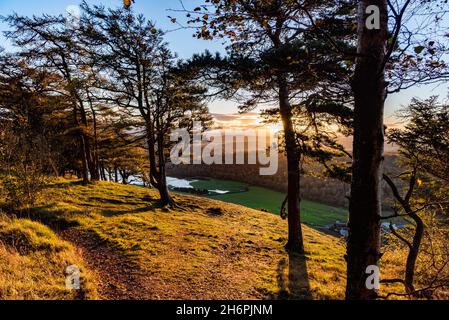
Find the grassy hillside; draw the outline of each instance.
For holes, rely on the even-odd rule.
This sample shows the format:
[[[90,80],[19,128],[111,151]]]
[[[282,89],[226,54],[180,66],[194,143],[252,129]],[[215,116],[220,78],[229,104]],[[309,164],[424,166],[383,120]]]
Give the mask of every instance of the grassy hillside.
[[[0,215],[0,300],[35,299],[56,299],[61,300],[84,299],[96,299],[95,280],[89,271],[85,268],[84,263],[79,253],[71,244],[58,238],[55,233],[43,225],[26,219],[10,219]],[[71,291],[66,289],[65,282],[66,276],[64,272],[70,265],[76,265],[81,269],[83,291]]]
[[[240,205],[259,210],[264,210],[276,214],[280,213],[281,205],[285,198],[285,194],[281,192],[275,191],[267,188],[249,185],[242,182],[206,178],[204,179],[196,180],[190,184],[195,188],[211,190],[216,189],[228,191],[231,193],[223,194],[213,194],[210,198]],[[345,222],[348,220],[348,209],[340,208],[313,201],[303,200],[301,202],[301,219],[303,223],[313,227],[326,227],[333,224],[338,221]],[[405,223],[401,218],[390,219],[395,223],[400,225]],[[384,211],[384,216],[391,216],[394,212]]]
[[[45,193],[42,205],[35,208],[33,214],[60,231],[62,236],[72,241],[83,249],[89,267],[97,273],[100,282],[99,289],[101,298],[189,299],[245,299],[286,297],[328,299],[343,297],[345,267],[343,259],[344,249],[337,239],[305,227],[305,237],[307,245],[307,258],[290,256],[284,251],[287,222],[273,215],[209,199],[176,195],[180,208],[175,210],[159,209],[155,191],[137,187],[106,183],[84,186],[74,182],[61,181],[50,186]],[[127,278],[123,279],[118,275],[126,269]]]
[[[281,205],[285,198],[285,194],[262,187],[250,186],[244,183],[232,181],[227,181],[211,179],[194,181],[191,185],[198,189],[207,189],[216,188],[230,191],[232,193],[221,195],[215,195],[211,197],[214,199],[241,205],[258,210],[263,209],[275,214],[279,214]],[[343,222],[347,221],[348,215],[347,210],[326,205],[311,201],[303,200],[301,203],[301,214],[303,223],[313,226],[324,226],[333,224],[338,220]]]
[[[158,207],[156,192],[144,188],[101,182],[86,186],[73,181],[60,180],[48,186],[38,206],[32,209],[31,216],[41,224],[24,219],[12,220],[3,219],[0,225],[0,238],[4,244],[0,248],[0,291],[4,293],[0,298],[43,298],[52,299],[95,298],[97,291],[100,299],[256,299],[279,298],[310,299],[340,299],[344,297],[345,278],[344,247],[340,239],[325,235],[304,225],[304,232],[307,252],[305,256],[289,255],[284,249],[287,223],[274,215],[211,199],[188,196],[175,195],[179,208],[171,210]],[[83,271],[84,292],[82,297],[64,289],[64,269],[71,264],[79,265]],[[54,232],[42,224],[50,226]]]

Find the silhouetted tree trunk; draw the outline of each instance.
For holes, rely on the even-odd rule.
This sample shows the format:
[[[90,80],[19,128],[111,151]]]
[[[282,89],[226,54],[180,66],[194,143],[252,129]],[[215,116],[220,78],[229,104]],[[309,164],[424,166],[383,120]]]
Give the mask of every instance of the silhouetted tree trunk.
[[[128,181],[129,176],[126,171],[127,170],[121,170],[119,171],[122,179],[122,183],[123,185],[127,185],[129,184]]]
[[[384,104],[386,97],[386,87],[384,71],[384,63],[387,40],[387,0],[361,0],[359,4],[358,38],[358,55],[353,83],[355,106],[352,182],[349,212],[349,235],[347,249],[347,279],[346,298],[352,300],[374,299],[378,294],[373,290],[368,290],[366,286],[366,268],[371,265],[378,265],[380,253],[381,188],[384,154]],[[369,30],[366,26],[367,14],[364,13],[369,5],[376,5],[380,10],[380,29]]]
[[[81,159],[80,159],[82,164],[81,173],[82,179],[84,184],[88,184],[89,182],[89,176],[87,158],[85,142],[84,136],[81,132],[78,137],[78,138],[80,145],[81,150],[80,151]],[[73,101],[73,117],[74,123],[77,127],[79,125],[77,111],[77,105],[75,101]]]
[[[166,162],[164,152],[164,137],[159,133],[158,142],[158,150],[163,150],[158,152],[159,158],[158,165],[159,163],[159,182],[158,180],[159,187],[158,189],[161,196],[162,205],[166,206],[167,205],[172,206],[176,203],[171,196],[168,189],[166,173]]]
[[[87,161],[88,167],[90,174],[91,179],[97,181],[95,180],[99,180],[99,172],[97,167],[95,164],[95,162],[89,137],[85,132],[83,132]],[[81,118],[81,122],[86,129],[88,128],[88,122],[86,112],[84,107],[84,103],[81,98],[78,98],[79,102],[80,112]]]
[[[100,166],[98,146],[98,126],[97,115],[92,99],[88,90],[87,90],[86,94],[92,115],[93,123],[93,137],[92,160],[92,165],[94,173],[95,177],[96,175],[97,180],[103,179],[104,181],[104,172]]]
[[[415,270],[416,264],[420,249],[422,240],[424,235],[424,224],[421,218],[409,208],[410,210],[409,216],[413,219],[416,225],[415,233],[414,234],[413,241],[408,254],[406,264],[405,281],[405,285],[407,293],[412,294],[415,290],[414,284]]]
[[[423,239],[425,226],[423,221],[419,215],[413,209],[410,202],[416,182],[416,176],[417,170],[415,167],[410,178],[409,189],[405,197],[401,196],[399,191],[393,180],[386,175],[382,175],[384,179],[390,187],[396,200],[400,203],[404,211],[404,214],[409,216],[415,222],[415,228],[412,242],[410,242],[399,234],[390,224],[391,233],[406,244],[409,250],[406,261],[404,282],[405,289],[407,293],[413,295],[415,292],[414,282],[416,263],[420,250],[422,239]]]
[[[288,204],[288,238],[287,249],[288,249],[294,252],[303,253],[304,249],[300,216],[300,156],[296,140],[296,135],[293,123],[293,118],[291,105],[290,105],[288,85],[284,75],[280,74],[278,79],[279,87],[279,92],[280,112],[283,124],[285,136],[285,143],[288,166],[288,194],[287,198]]]
[[[152,134],[147,134],[147,139],[148,151],[150,163],[150,182],[153,187],[157,189],[160,195],[160,201],[162,206],[174,205],[174,201],[170,195],[166,179],[165,166],[165,161],[163,153],[159,152],[158,162],[156,162],[156,142]],[[157,143],[160,149],[163,143],[159,138]],[[155,132],[152,128],[150,128],[149,132]],[[153,125],[151,124],[146,124],[150,127]]]
[[[159,187],[157,188],[159,192],[161,199],[161,205],[164,206],[173,206],[175,203],[171,196],[169,192],[165,174],[164,176],[163,174],[159,182]]]
[[[100,168],[101,177],[103,181],[108,181],[108,178],[106,174],[106,170],[103,163],[101,163]]]
[[[89,178],[89,174],[87,158],[86,146],[84,136],[81,134],[79,138],[80,140],[81,145],[82,161],[82,176],[83,182],[84,184],[88,184],[90,180]]]

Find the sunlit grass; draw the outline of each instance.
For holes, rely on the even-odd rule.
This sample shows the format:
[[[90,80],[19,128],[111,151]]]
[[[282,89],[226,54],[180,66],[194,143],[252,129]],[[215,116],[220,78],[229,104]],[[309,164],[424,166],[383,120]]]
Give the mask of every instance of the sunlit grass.
[[[110,248],[126,260],[140,278],[138,285],[144,284],[149,292],[157,292],[146,297],[152,299],[264,299],[268,298],[325,299],[344,299],[346,267],[344,259],[345,249],[343,239],[332,237],[305,226],[303,228],[306,251],[305,256],[289,255],[284,248],[287,236],[287,223],[275,215],[212,199],[174,194],[178,207],[174,209],[159,208],[156,191],[139,187],[100,182],[84,186],[75,181],[57,180],[45,190],[39,204],[32,210],[31,215],[57,231],[70,229],[81,238],[86,236],[93,241],[98,249]],[[0,285],[3,299],[18,298],[77,299],[75,292],[65,291],[63,270],[70,264],[81,265],[86,281],[86,298],[95,298],[95,281],[91,274],[94,270],[87,270],[82,259],[72,245],[60,239],[53,231],[39,223],[23,220],[5,220],[0,223],[0,235],[4,244],[0,247]],[[382,270],[389,270],[391,266],[387,265]],[[394,272],[398,267],[392,266]]]
[[[44,225],[25,219],[11,219],[1,215],[0,220],[0,300],[57,300],[96,299],[96,282],[94,277],[85,266],[83,261],[76,249],[69,243],[61,240],[54,232]],[[65,269],[72,265],[76,265],[81,271],[81,279],[82,291],[67,290],[65,282],[66,278]]]
[[[285,198],[285,194],[262,187],[250,186],[244,183],[232,181],[227,181],[211,179],[199,180],[190,184],[197,189],[217,189],[229,191],[229,194],[211,196],[211,198],[245,206],[251,208],[260,210],[262,209],[275,214],[279,214],[281,210],[281,205]],[[303,200],[301,204],[301,214],[302,222],[309,225],[322,227],[333,224],[337,221],[343,222],[347,221],[348,214],[347,210],[311,201]]]
[[[142,188],[101,182],[94,185],[85,186],[60,182],[46,192],[47,206],[38,207],[36,213],[47,218],[51,217],[60,224],[78,225],[77,229],[118,250],[142,270],[166,285],[168,290],[173,290],[170,286],[213,286],[216,292],[205,292],[206,297],[217,298],[237,297],[248,298],[268,298],[295,294],[287,284],[285,288],[282,279],[288,279],[290,258],[284,248],[287,228],[287,223],[275,215],[205,198],[175,195],[179,208],[170,210],[158,208],[155,191]],[[307,255],[303,265],[291,271],[308,282],[311,296],[318,299],[343,299],[345,273],[344,248],[338,239],[304,227]],[[225,291],[232,287],[235,294]]]

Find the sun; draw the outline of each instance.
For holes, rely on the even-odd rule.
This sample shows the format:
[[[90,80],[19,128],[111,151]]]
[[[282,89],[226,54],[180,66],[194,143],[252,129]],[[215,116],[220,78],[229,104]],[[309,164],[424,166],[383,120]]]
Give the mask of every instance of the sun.
[[[266,120],[259,117],[258,117],[256,121],[258,127],[264,128],[272,134],[279,134],[283,129],[282,124],[281,122],[271,123],[267,123],[264,121]]]

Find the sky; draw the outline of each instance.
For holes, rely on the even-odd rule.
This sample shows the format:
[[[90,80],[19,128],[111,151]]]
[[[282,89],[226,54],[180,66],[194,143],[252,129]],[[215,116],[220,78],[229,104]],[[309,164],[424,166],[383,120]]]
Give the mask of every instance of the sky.
[[[219,41],[206,41],[193,38],[193,29],[180,29],[169,20],[168,15],[177,17],[179,21],[183,21],[183,13],[170,11],[170,9],[180,9],[181,7],[179,0],[137,0],[134,5],[134,9],[154,21],[159,28],[167,31],[166,40],[169,44],[172,50],[178,54],[179,58],[183,59],[187,59],[195,53],[200,53],[206,50],[213,52],[224,52],[224,45]],[[66,9],[70,6],[79,4],[81,0],[0,0],[0,16],[4,16],[15,12],[22,15],[38,15],[43,13],[52,14],[66,14]],[[394,118],[394,115],[399,108],[408,104],[413,97],[427,98],[432,95],[438,95],[442,98],[446,97],[449,91],[447,83],[438,86],[432,85],[415,87],[390,96],[387,101],[386,106],[386,124],[393,125],[397,124],[398,120]],[[211,113],[219,115],[227,114],[229,115],[238,113],[238,107],[235,103],[228,101],[214,101],[209,106]],[[103,4],[110,7],[121,6],[123,0],[88,0],[88,4]],[[197,4],[203,4],[204,0],[184,0],[184,4],[188,7],[194,8]],[[9,45],[5,40],[2,34],[0,37],[0,47],[4,47],[8,49]],[[239,122],[241,119],[245,124],[248,119],[255,119],[254,114],[249,114],[247,119],[243,120],[244,116],[238,116]],[[8,30],[6,25],[0,24],[0,31]]]

